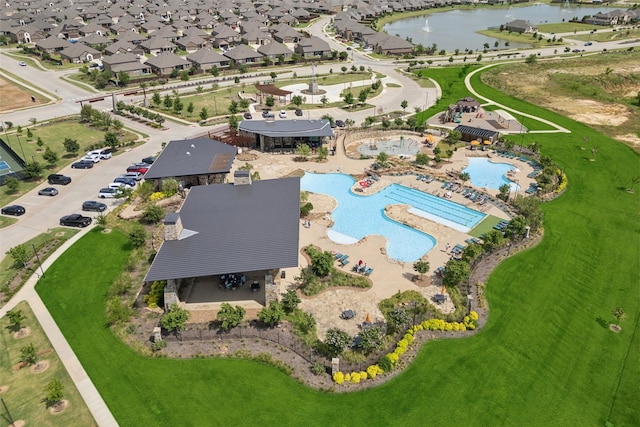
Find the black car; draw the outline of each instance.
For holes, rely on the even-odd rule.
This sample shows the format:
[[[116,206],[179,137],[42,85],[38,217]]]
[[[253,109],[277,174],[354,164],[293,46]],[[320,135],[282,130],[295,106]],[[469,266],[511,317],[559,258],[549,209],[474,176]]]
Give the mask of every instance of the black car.
[[[58,190],[56,188],[50,187],[46,187],[38,192],[38,195],[51,196],[55,196],[58,194]]]
[[[142,163],[145,163],[149,165],[153,164],[155,160],[155,157],[151,156],[147,157],[146,157],[141,160]]]
[[[262,117],[265,118],[273,118],[276,116],[268,110],[264,110],[262,113]]]
[[[85,211],[103,212],[107,209],[107,205],[103,203],[95,201],[85,201],[82,205],[82,210]]]
[[[252,117],[251,113],[247,112],[246,111],[243,115],[244,119],[250,120],[251,118],[252,120]]]
[[[298,116],[303,116],[303,111],[301,109],[297,108],[295,111],[295,115]]]
[[[62,217],[60,220],[60,226],[84,227],[89,226],[92,222],[92,218],[78,214],[73,214]]]
[[[335,125],[338,127],[345,127],[345,122],[343,120],[337,119],[339,120],[335,120]]]
[[[3,208],[0,211],[2,214],[7,215],[19,216],[23,215],[26,211],[24,207],[17,205],[11,205]]]
[[[82,169],[86,169],[93,168],[94,166],[94,162],[85,160],[80,160],[80,161],[72,163],[71,167],[73,168]]]
[[[49,184],[54,185],[54,184],[67,185],[71,182],[71,178],[67,176],[60,174],[50,174],[47,179]]]

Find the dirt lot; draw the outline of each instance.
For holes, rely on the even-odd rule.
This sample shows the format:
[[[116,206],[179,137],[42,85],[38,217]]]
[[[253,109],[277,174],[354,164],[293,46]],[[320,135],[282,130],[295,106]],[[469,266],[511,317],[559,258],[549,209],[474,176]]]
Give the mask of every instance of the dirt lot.
[[[633,54],[605,54],[579,58],[577,60],[543,61],[524,67],[520,65],[501,67],[497,70],[486,72],[483,78],[486,82],[509,94],[565,115],[629,145],[640,151],[640,110],[633,103],[640,90],[640,54]]]
[[[36,99],[36,102],[32,102],[31,98],[32,94],[27,90],[0,76],[0,92],[2,95],[0,98],[0,112],[2,113],[28,107],[40,105],[44,103],[42,99],[34,95]]]

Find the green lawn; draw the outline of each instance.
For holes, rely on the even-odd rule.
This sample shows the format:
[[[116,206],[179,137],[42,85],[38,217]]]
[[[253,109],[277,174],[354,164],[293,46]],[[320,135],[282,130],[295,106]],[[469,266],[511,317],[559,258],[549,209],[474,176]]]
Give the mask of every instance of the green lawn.
[[[588,31],[602,29],[604,28],[601,26],[586,24],[575,22],[564,22],[560,23],[542,24],[538,25],[538,31],[546,33],[568,33],[576,31]],[[573,38],[572,36],[569,38]]]
[[[545,234],[541,244],[502,263],[486,283],[486,297],[491,310],[487,325],[479,334],[467,339],[433,341],[424,346],[415,362],[407,370],[379,388],[350,394],[326,394],[309,390],[270,367],[247,361],[207,359],[188,360],[148,359],[138,356],[117,340],[104,325],[104,305],[108,284],[119,273],[128,253],[126,238],[117,232],[109,234],[90,232],[53,265],[36,288],[121,425],[242,425],[247,423],[266,425],[403,425],[485,426],[489,425],[560,426],[602,426],[608,419],[616,426],[639,425],[640,369],[637,358],[640,352],[638,283],[640,267],[639,192],[631,196],[623,189],[640,168],[640,157],[629,148],[568,119],[502,95],[491,93],[498,101],[531,112],[573,130],[571,134],[526,135],[527,142],[538,141],[544,154],[553,157],[569,176],[569,187],[563,196],[545,205]],[[629,315],[618,335],[608,330],[612,309],[621,304]],[[585,134],[600,148],[595,163],[580,148]],[[465,90],[440,83],[445,91],[441,104],[466,95]],[[101,261],[86,269],[87,253]],[[479,84],[477,88],[482,94],[493,92]]]
[[[9,322],[6,316],[0,320],[0,386],[9,386],[8,390],[1,395],[11,414],[13,420],[24,420],[26,425],[41,426],[90,426],[96,423],[68,374],[36,319],[27,302],[22,302],[15,308],[27,316],[22,326],[30,328],[30,334],[23,338],[17,339],[13,337],[13,331],[9,329]],[[43,389],[53,378],[57,378],[64,386],[64,399],[69,400],[69,405],[63,413],[54,415],[49,413],[43,400],[47,396]],[[14,369],[15,365],[19,363],[22,348],[32,343],[37,351],[46,353],[39,356],[38,361],[49,362],[49,367],[41,373],[37,374],[31,372],[29,367]],[[7,425],[3,406],[0,410],[2,416],[3,426]]]

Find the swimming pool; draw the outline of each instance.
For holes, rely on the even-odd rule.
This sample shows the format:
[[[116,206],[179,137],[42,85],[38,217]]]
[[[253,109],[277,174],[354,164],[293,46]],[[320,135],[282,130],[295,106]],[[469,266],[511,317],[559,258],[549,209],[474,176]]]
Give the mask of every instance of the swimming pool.
[[[505,174],[516,167],[514,165],[506,163],[497,163],[491,162],[486,158],[481,158],[473,157],[469,159],[469,166],[462,171],[469,174],[472,185],[479,188],[488,188],[498,190],[503,184],[509,184],[512,192],[516,191],[518,188],[517,184],[505,178]]]
[[[436,242],[432,236],[392,220],[383,213],[386,205],[405,204],[412,206],[411,212],[415,214],[463,231],[467,231],[481,221],[486,215],[450,201],[396,184],[392,184],[379,192],[371,195],[357,195],[350,190],[355,181],[351,176],[343,174],[321,174],[305,173],[301,180],[301,190],[330,195],[337,201],[337,207],[332,214],[334,223],[328,234],[332,241],[345,244],[355,243],[367,235],[382,235],[388,240],[387,253],[390,258],[405,262],[414,262],[432,249]]]

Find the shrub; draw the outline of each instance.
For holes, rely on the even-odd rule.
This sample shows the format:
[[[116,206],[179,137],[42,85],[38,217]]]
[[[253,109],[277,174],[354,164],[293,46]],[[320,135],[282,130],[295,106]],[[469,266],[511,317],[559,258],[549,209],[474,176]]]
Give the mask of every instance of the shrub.
[[[317,361],[312,364],[311,368],[311,372],[315,375],[320,375],[325,373],[326,371],[324,364],[321,362]]]
[[[155,224],[159,222],[164,216],[164,212],[162,208],[154,204],[148,204],[144,209],[142,215],[142,220],[149,224]]]
[[[385,355],[380,358],[377,365],[383,372],[390,372],[393,368],[393,364],[394,365],[388,355]]]
[[[345,377],[343,373],[339,371],[333,374],[333,381],[337,384],[341,384],[345,381]]]
[[[179,187],[178,182],[174,179],[168,179],[163,181],[162,186],[162,190],[166,197],[170,197],[177,193],[177,191]]]
[[[142,225],[136,224],[131,229],[128,236],[131,244],[134,248],[138,248],[144,246],[147,236],[146,231]]]
[[[358,384],[360,381],[361,377],[359,372],[353,372],[352,374],[351,372],[351,377],[350,379],[351,383],[356,384]]]
[[[151,285],[151,289],[149,293],[144,298],[144,302],[148,304],[150,308],[154,308],[163,305],[164,288],[166,284],[165,280],[160,281],[154,281]]]
[[[366,370],[367,375],[369,379],[375,379],[378,374],[381,374],[385,372],[377,365],[370,365]]]
[[[306,203],[300,207],[300,212],[302,217],[307,216],[313,209],[313,205],[309,202]]]
[[[149,197],[149,201],[154,202],[165,198],[165,194],[162,192],[153,192]]]

